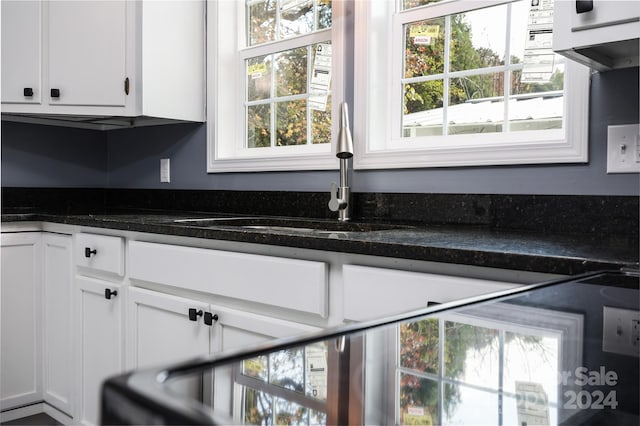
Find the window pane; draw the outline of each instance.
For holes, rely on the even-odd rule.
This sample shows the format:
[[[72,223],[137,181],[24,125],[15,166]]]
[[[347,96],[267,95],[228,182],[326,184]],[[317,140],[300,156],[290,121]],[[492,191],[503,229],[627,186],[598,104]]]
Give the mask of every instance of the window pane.
[[[399,397],[400,409],[400,424],[405,425],[436,425],[440,424],[438,412],[438,401],[439,397],[438,386],[438,382],[408,374],[400,373],[400,393]]]
[[[496,425],[501,424],[499,421],[499,402],[498,393],[475,389],[464,385],[445,384],[444,391],[443,424],[454,425]],[[516,421],[502,424],[518,424]]]
[[[306,425],[309,423],[307,419],[309,409],[293,402],[291,402],[280,398],[276,398],[275,403],[275,419],[274,424],[279,425]]]
[[[439,327],[437,319],[426,319],[421,321],[404,323],[400,324],[400,366],[422,372],[437,373],[439,365],[438,359],[439,351]]]
[[[402,5],[402,9],[405,9],[404,10],[422,6],[425,5],[438,2],[442,0],[403,0]]]
[[[498,330],[447,321],[445,325],[445,354],[444,377],[452,379],[457,379],[470,384],[497,389],[499,372],[499,351]]]
[[[312,120],[312,143],[315,144],[331,143],[331,95],[328,96],[327,105],[325,111],[312,110],[311,114]]]
[[[331,28],[332,24],[332,0],[318,0],[318,24],[317,29],[326,29]]]
[[[285,38],[301,34],[305,34],[313,31],[315,18],[314,15],[313,0],[280,0],[280,38]]]
[[[247,100],[250,101],[265,99],[269,99],[271,92],[271,72],[272,56],[262,56],[260,57],[251,58],[246,61],[247,77]]]
[[[269,355],[270,371],[270,383],[278,386],[298,392],[304,393],[304,365],[303,358],[304,356],[302,348],[293,348],[273,353]]]
[[[327,392],[327,376],[328,372],[327,363],[327,341],[323,341],[318,343],[306,346],[305,349],[306,395],[321,400],[326,400]]]
[[[489,133],[502,131],[504,120],[504,73],[494,73],[450,79],[450,92],[449,107],[447,111],[448,134]]]
[[[444,18],[415,22],[405,25],[405,38],[406,42],[405,47],[404,76],[407,78],[440,74],[444,72],[444,59],[445,22]]]
[[[243,408],[241,411],[244,416],[244,423],[249,424],[272,424],[272,406],[273,400],[271,395],[247,387],[243,387],[243,397],[242,404]]]
[[[443,112],[443,80],[434,80],[421,83],[404,84],[404,105],[403,128],[403,137],[412,137],[442,135],[442,125],[444,117]]]
[[[307,89],[307,47],[304,47],[279,53],[274,55],[275,59],[276,78],[277,96],[285,96],[306,93]]]
[[[307,115],[306,100],[295,100],[297,101],[281,102],[277,103],[276,116],[276,146],[302,145],[307,143]]]
[[[261,356],[248,360],[242,362],[242,373],[243,375],[256,378],[266,382],[268,379],[268,362],[266,356]]]
[[[248,35],[247,39],[249,45],[255,45],[275,40],[276,30],[276,0],[247,0],[248,18]]]
[[[507,29],[507,5],[487,8],[451,16],[451,71],[459,71],[496,66],[504,64]]]
[[[247,109],[247,144],[248,148],[268,147],[271,145],[270,104],[259,105],[249,106]]]

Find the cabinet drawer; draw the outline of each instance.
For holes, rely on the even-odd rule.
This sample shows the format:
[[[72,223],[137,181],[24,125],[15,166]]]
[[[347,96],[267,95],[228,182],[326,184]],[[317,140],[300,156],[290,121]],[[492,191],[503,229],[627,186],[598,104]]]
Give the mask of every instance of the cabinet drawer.
[[[120,237],[81,233],[78,233],[75,238],[74,255],[75,263],[78,267],[89,271],[100,272],[122,276],[124,275],[124,240]]]
[[[131,278],[260,303],[311,313],[326,318],[328,312],[327,303],[327,275],[325,263],[260,255],[204,249],[136,241],[130,241],[129,246],[129,269]]]
[[[346,320],[362,321],[401,313],[426,307],[429,302],[443,303],[515,287],[519,284],[478,279],[378,268],[352,265],[345,265],[343,269],[344,285],[344,316]]]

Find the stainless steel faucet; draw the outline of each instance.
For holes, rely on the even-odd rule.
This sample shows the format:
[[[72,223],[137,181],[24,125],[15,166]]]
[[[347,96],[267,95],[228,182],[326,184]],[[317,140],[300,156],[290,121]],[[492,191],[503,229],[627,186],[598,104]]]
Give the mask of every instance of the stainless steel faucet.
[[[349,131],[348,109],[347,105],[344,101],[341,105],[341,113],[336,155],[340,160],[340,174],[339,187],[333,181],[331,185],[331,198],[328,204],[330,210],[339,212],[338,221],[348,221],[350,218],[350,189],[348,185],[348,178],[347,174],[348,168],[348,161],[353,155],[353,144],[350,129]]]

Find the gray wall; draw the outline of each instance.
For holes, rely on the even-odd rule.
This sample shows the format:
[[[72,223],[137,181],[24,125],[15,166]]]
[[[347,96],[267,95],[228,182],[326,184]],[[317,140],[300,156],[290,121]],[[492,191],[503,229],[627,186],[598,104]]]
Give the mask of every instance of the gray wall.
[[[206,128],[204,124],[186,124],[99,132],[2,122],[2,186],[13,186],[144,188],[257,190],[328,191],[329,182],[337,180],[337,172],[295,172],[206,174]],[[640,195],[639,174],[606,175],[606,137],[608,125],[639,123],[638,94],[638,67],[592,75],[590,110],[589,164],[481,167],[360,171],[354,173],[352,187],[354,191],[363,192],[469,193],[587,195]],[[160,158],[171,158],[171,183],[159,183]]]

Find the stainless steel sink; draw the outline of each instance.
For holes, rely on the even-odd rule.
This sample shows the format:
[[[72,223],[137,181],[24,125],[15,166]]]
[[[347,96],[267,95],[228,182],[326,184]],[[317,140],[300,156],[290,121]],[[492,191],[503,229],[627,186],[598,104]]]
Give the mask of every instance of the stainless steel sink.
[[[318,233],[353,232],[367,232],[407,228],[406,226],[396,225],[350,222],[343,222],[315,219],[305,219],[277,217],[222,217],[220,218],[205,218],[183,219],[175,220],[174,223],[190,226],[204,228],[233,227],[251,230],[261,230],[273,232],[280,232],[303,233],[309,234]]]

